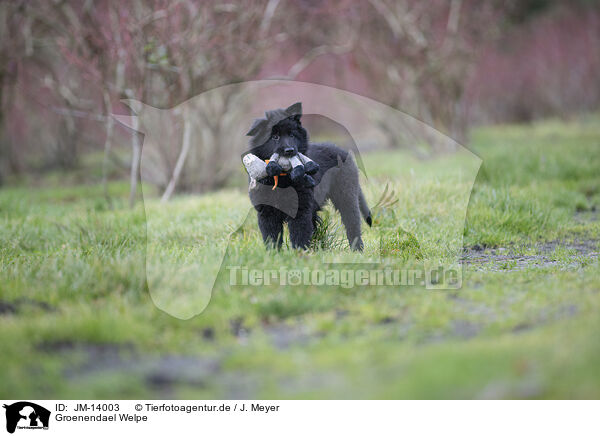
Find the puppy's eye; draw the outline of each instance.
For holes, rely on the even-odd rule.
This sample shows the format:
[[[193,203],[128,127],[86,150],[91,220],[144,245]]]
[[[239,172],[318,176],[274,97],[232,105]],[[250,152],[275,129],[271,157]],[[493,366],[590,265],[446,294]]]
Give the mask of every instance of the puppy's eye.
[[[279,139],[279,135],[275,134],[273,136],[272,134],[272,139],[276,141],[280,140]]]

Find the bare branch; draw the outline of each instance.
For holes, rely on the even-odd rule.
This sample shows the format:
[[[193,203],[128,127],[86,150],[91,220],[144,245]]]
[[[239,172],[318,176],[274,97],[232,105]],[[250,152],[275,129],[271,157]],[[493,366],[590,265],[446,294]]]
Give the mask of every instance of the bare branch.
[[[179,155],[171,178],[165,190],[161,199],[161,203],[167,202],[173,194],[176,185],[179,179],[187,157],[191,143],[191,129],[192,131],[191,121],[188,108],[186,108],[183,115],[184,121],[184,129],[182,143],[182,147]]]

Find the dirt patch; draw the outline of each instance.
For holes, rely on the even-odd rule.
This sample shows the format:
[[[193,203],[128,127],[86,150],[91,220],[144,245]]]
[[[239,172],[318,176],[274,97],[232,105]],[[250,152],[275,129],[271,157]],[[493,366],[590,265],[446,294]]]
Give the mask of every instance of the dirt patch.
[[[143,372],[145,381],[155,389],[164,390],[169,390],[177,385],[186,386],[205,387],[209,379],[220,370],[219,360],[194,356],[167,355],[156,359],[145,360],[136,362],[139,371]]]
[[[17,306],[9,302],[0,300],[0,315],[15,314],[17,311]]]
[[[61,340],[57,341],[46,341],[39,344],[37,348],[41,351],[51,354],[69,355],[71,357],[65,361],[71,362],[65,370],[67,376],[70,377],[106,369],[122,368],[128,360],[134,358],[137,354],[133,345],[129,343],[124,344],[110,343],[93,343],[79,342],[68,340]]]
[[[461,261],[464,265],[472,266],[475,270],[510,271],[538,268],[559,267],[565,269],[575,269],[580,267],[583,261],[597,261],[600,257],[599,240],[588,239],[590,240],[562,241],[553,241],[534,245],[519,249],[509,247],[485,248],[478,245],[464,249]],[[556,255],[559,249],[565,252],[561,255]]]
[[[600,211],[596,209],[592,209],[594,210],[588,211],[577,212],[574,216],[574,220],[580,223],[585,223],[599,221],[600,219]]]
[[[464,339],[469,339],[477,336],[482,329],[482,325],[478,324],[465,320],[454,320],[451,325],[452,333],[455,336]]]
[[[133,344],[89,343],[66,341],[44,342],[39,345],[39,349],[50,354],[58,354],[64,357],[64,361],[69,363],[64,369],[64,373],[67,378],[75,380],[107,372],[116,372],[140,379],[154,390],[164,393],[169,393],[175,386],[188,386],[203,387],[220,369],[219,359],[200,356],[193,356],[169,354],[165,355],[153,355],[142,353],[136,350]]]
[[[264,331],[269,337],[273,345],[279,350],[283,350],[295,345],[304,345],[309,342],[311,336],[303,326],[293,326],[282,324],[265,326]]]
[[[12,301],[0,300],[0,315],[6,315],[15,314],[23,311],[29,309],[34,309],[40,310],[46,312],[51,312],[56,310],[55,307],[45,302],[31,299],[27,298],[19,298]]]
[[[239,339],[244,339],[248,337],[250,330],[245,327],[243,318],[236,318],[230,321],[230,326],[232,335],[233,335]]]

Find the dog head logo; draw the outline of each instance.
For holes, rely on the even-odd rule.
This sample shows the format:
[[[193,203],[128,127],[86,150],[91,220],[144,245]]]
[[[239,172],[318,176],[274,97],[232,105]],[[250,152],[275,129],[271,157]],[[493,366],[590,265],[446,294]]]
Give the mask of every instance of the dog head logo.
[[[45,408],[34,403],[25,401],[21,401],[8,405],[4,405],[6,417],[6,430],[10,433],[14,433],[16,429],[48,429],[51,412]]]

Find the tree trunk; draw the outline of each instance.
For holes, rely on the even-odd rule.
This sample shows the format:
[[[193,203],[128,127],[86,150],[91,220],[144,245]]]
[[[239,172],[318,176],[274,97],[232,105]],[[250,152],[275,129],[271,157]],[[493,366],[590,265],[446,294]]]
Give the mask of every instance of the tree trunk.
[[[112,203],[108,191],[108,168],[113,138],[114,128],[114,120],[112,116],[112,105],[109,92],[104,90],[103,94],[106,117],[106,134],[104,148],[104,154],[102,178],[102,184],[106,200],[110,206]]]
[[[171,178],[167,186],[161,199],[161,203],[164,203],[168,201],[172,195],[174,191],[187,157],[191,142],[191,131],[192,127],[188,109],[186,108],[183,115],[184,119],[184,130],[183,134],[182,147],[179,155]]]
[[[141,146],[139,138],[139,118],[136,113],[132,120],[133,128],[134,132],[132,138],[132,154],[130,178],[130,191],[129,204],[132,209],[135,204],[137,192],[137,187],[141,156]]]

